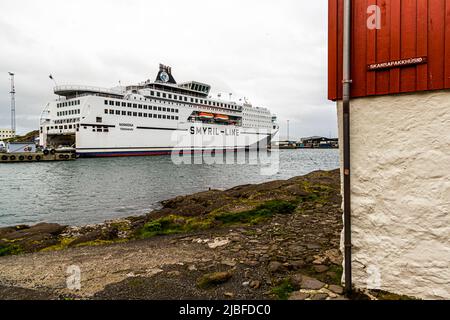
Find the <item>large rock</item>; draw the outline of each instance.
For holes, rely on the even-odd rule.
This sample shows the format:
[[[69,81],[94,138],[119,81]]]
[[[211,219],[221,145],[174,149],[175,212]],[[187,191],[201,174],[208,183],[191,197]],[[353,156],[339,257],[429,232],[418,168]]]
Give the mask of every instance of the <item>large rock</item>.
[[[10,227],[6,227],[0,228],[0,239],[6,239],[8,235],[20,230],[29,228],[29,226],[23,225],[16,225],[18,226]]]
[[[323,293],[317,293],[319,294],[315,294],[311,296],[311,300],[326,300],[328,297],[328,295]]]
[[[306,300],[310,295],[305,293],[299,292],[301,291],[296,291],[291,294],[288,300],[295,301]]]
[[[343,294],[344,290],[343,287],[336,285],[331,285],[327,288],[334,293],[338,294],[339,295]]]
[[[63,232],[66,227],[58,224],[48,223],[41,223],[30,227],[22,226],[18,228],[12,227],[17,230],[14,231],[9,228],[4,228],[5,235],[4,233],[1,238],[8,240],[12,240],[23,239],[34,237],[35,239],[41,236],[57,236]]]
[[[324,287],[325,285],[326,284],[316,279],[304,276],[302,280],[302,284],[301,285],[302,289],[313,290],[318,290]]]
[[[30,227],[28,226],[19,226],[0,229],[1,238],[5,243],[13,242],[15,247],[20,248],[20,252],[34,252],[59,243],[58,237],[67,227],[58,224],[46,223],[41,223]]]

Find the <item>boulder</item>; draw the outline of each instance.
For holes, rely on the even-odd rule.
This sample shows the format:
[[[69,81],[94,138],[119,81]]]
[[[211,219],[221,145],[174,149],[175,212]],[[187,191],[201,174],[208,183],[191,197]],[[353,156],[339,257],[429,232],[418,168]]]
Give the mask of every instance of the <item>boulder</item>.
[[[323,293],[317,293],[319,294],[315,294],[311,296],[311,300],[326,300],[328,297],[328,295]]]
[[[58,224],[46,223],[41,223],[30,227],[19,226],[19,228],[13,227],[14,231],[10,228],[4,228],[2,236],[3,239],[12,240],[22,239],[25,240],[29,238],[34,238],[34,240],[38,239],[49,238],[47,237],[57,236],[63,232],[67,227]]]
[[[310,295],[305,293],[299,292],[301,291],[296,291],[291,294],[288,300],[295,301],[306,300]]]
[[[302,289],[313,290],[318,290],[324,287],[325,285],[326,284],[316,279],[304,276],[302,279],[302,281],[301,285]]]
[[[331,291],[339,295],[342,295],[344,291],[343,287],[336,285],[331,285],[327,288]]]

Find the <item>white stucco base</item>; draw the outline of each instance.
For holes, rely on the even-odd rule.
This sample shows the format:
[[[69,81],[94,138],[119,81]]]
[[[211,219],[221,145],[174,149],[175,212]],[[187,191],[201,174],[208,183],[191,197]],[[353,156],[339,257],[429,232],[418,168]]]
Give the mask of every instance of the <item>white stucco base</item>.
[[[358,288],[379,289],[425,299],[450,299],[450,91],[430,92],[356,99],[351,102],[352,235],[353,247],[353,255],[352,264],[354,285]],[[342,104],[338,102],[338,113],[340,137],[342,139]]]

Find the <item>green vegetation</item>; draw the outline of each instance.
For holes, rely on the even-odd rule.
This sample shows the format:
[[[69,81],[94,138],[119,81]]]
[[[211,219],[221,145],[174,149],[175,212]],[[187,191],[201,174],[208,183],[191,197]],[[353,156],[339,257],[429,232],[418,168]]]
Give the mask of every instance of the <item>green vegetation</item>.
[[[341,285],[343,271],[343,267],[339,265],[331,265],[328,271],[328,276],[329,278],[328,282],[329,282],[336,285]]]
[[[190,227],[185,218],[173,215],[165,217],[152,221],[148,222],[139,232],[141,238],[148,238],[159,235],[168,235],[182,233]]]
[[[138,238],[148,238],[161,235],[168,235],[186,233],[194,231],[209,229],[215,226],[246,224],[254,225],[270,218],[277,214],[290,214],[294,212],[296,208],[295,204],[285,201],[274,200],[265,203],[252,210],[235,213],[219,213],[211,214],[205,217],[186,218],[174,215],[172,215],[148,222],[138,233]]]
[[[130,231],[131,227],[130,223],[128,222],[116,222],[111,224],[111,227],[116,229],[121,232],[125,232]]]
[[[43,248],[45,249],[40,250],[41,252],[56,251],[62,250],[67,248],[70,244],[71,242],[75,240],[75,238],[63,238],[60,243],[49,247]]]
[[[19,245],[13,244],[0,244],[0,257],[2,256],[15,255],[19,254],[23,252],[23,250]]]
[[[75,245],[75,247],[82,247],[97,246],[106,245],[121,242],[119,241],[115,241],[101,240],[97,239],[97,240],[86,242]]]
[[[308,181],[304,181],[302,186],[304,190],[308,193],[308,196],[302,198],[302,201],[309,201],[319,203],[328,203],[330,195],[331,195],[336,191],[332,187],[325,185],[312,184],[312,183]]]
[[[295,291],[294,287],[291,282],[290,279],[284,279],[279,285],[275,287],[271,290],[274,295],[280,300],[287,300],[289,297],[291,293]]]
[[[227,213],[216,216],[215,220],[220,222],[225,225],[236,224],[257,224],[277,214],[289,214],[293,213],[297,206],[287,201],[272,200],[260,206],[253,210],[241,212],[242,213]]]

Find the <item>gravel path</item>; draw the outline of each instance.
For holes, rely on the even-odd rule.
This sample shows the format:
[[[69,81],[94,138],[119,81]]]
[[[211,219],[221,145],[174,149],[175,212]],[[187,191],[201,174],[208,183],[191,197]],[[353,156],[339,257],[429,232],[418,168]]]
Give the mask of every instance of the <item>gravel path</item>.
[[[74,265],[79,267],[81,271],[81,290],[76,292],[76,296],[88,297],[101,290],[108,284],[114,283],[135,275],[146,276],[151,276],[159,272],[162,266],[197,261],[200,251],[205,249],[203,245],[181,242],[176,242],[171,244],[165,243],[160,239],[141,241],[105,246],[77,248],[61,251],[4,257],[0,258],[0,284],[4,286],[13,286],[28,289],[37,289],[57,295],[69,295],[74,292],[67,289],[66,280],[72,274],[67,272],[69,267]],[[0,290],[0,298],[8,298],[9,294],[4,290]]]

